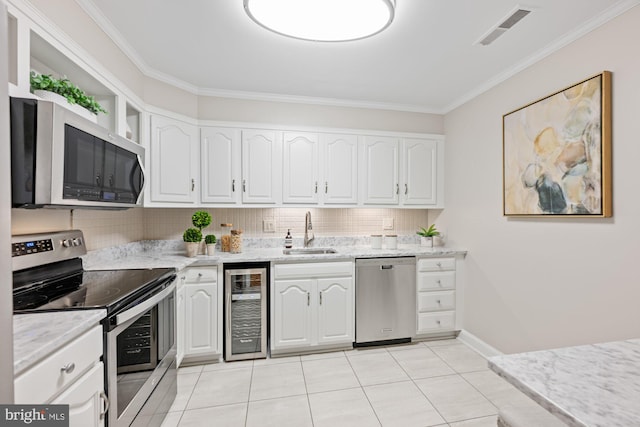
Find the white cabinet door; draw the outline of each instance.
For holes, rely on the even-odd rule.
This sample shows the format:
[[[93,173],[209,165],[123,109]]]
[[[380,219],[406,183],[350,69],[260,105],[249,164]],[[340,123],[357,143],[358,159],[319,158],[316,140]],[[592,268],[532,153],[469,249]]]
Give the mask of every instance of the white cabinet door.
[[[405,139],[403,145],[403,178],[404,184],[401,190],[403,194],[402,200],[404,205],[433,205],[437,203],[437,142],[432,140],[410,139]]]
[[[363,188],[363,204],[397,204],[399,200],[399,183],[398,179],[399,149],[399,144],[398,139],[387,137],[374,137],[368,136],[364,138],[363,147],[361,176]]]
[[[57,404],[69,404],[69,427],[101,427],[105,425],[105,417],[103,412],[105,408],[105,404],[101,396],[104,392],[104,370],[103,363],[99,362],[78,380],[74,383],[55,399],[50,403]]]
[[[318,203],[319,179],[318,175],[319,163],[319,144],[318,135],[313,133],[289,132],[283,133],[283,149],[284,153],[283,176],[283,203],[295,203],[314,204]]]
[[[206,203],[239,203],[240,185],[240,155],[241,149],[240,130],[231,128],[203,127],[201,131],[200,151],[201,155],[201,202]]]
[[[275,204],[281,199],[281,181],[282,173],[281,169],[282,161],[281,155],[282,147],[280,132],[265,130],[242,130],[242,199],[243,203]]]
[[[317,279],[318,301],[318,344],[325,344],[346,342],[349,343],[354,341],[354,320],[355,316],[354,309],[354,291],[352,278],[349,277],[345,278],[323,278]]]
[[[152,131],[150,145],[151,162],[149,166],[151,177],[150,182],[152,202],[172,202],[195,203],[197,198],[198,162],[199,148],[198,127],[179,121],[160,116],[151,116],[151,123]]]
[[[178,367],[180,366],[185,354],[185,350],[186,330],[185,326],[186,320],[186,311],[185,290],[184,279],[181,277],[176,294],[176,334],[177,350],[176,363]]]
[[[311,307],[312,301],[312,294],[313,280],[284,280],[275,282],[275,301],[272,303],[275,308],[274,319],[275,323],[272,347],[277,349],[291,347],[304,347],[309,346],[313,343],[312,328],[312,311]]]
[[[213,353],[217,351],[217,286],[210,284],[192,285],[185,285],[186,318],[185,327],[186,331],[185,350],[186,356],[208,353]]]
[[[320,138],[322,153],[323,174],[321,184],[323,195],[323,202],[326,204],[357,204],[358,198],[358,184],[357,180],[358,166],[358,143],[357,136],[353,135],[321,134]]]

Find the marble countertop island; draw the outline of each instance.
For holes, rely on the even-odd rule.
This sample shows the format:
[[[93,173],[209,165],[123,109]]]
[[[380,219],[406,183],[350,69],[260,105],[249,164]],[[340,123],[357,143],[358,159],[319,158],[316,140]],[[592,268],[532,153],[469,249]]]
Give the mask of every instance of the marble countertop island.
[[[640,426],[640,338],[631,340],[563,348],[493,357],[488,360],[490,368],[511,383],[569,426],[586,427],[625,427]]]
[[[48,312],[21,314],[13,315],[14,359],[14,375],[18,375],[53,352],[69,343],[99,323],[106,315],[106,310],[100,309],[96,310],[75,310],[56,312]]]

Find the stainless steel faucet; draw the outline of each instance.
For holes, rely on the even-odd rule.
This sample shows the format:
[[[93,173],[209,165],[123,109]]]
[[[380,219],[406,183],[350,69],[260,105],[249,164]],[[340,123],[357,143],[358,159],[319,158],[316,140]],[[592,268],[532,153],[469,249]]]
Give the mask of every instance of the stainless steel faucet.
[[[311,212],[307,211],[305,215],[305,222],[304,241],[303,246],[304,244],[305,249],[313,239],[314,241],[314,236],[313,232],[311,233],[311,237],[309,237],[309,231],[312,231],[313,227],[312,228],[311,216]]]

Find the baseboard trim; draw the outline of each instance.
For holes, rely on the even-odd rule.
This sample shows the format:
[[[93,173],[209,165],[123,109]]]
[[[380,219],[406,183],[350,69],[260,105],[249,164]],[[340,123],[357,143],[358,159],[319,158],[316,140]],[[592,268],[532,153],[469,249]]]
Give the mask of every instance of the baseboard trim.
[[[486,358],[503,355],[503,353],[469,332],[463,329],[460,332],[457,339],[465,344]]]

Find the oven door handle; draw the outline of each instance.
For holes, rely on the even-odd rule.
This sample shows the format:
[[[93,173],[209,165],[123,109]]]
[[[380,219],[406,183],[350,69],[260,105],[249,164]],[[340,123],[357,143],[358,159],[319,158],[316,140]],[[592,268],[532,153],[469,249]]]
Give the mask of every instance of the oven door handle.
[[[116,315],[116,324],[113,326],[117,326],[128,321],[145,312],[149,310],[169,295],[175,290],[176,287],[175,280],[171,285],[157,294],[126,311],[120,314]]]

